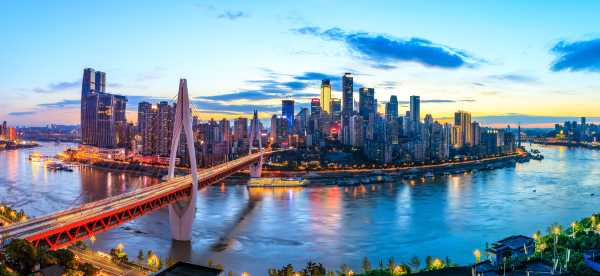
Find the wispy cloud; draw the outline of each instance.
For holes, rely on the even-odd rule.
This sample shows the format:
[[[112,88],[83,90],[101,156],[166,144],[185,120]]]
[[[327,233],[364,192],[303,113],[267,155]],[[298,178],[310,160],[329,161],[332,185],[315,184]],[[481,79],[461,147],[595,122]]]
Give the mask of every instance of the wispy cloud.
[[[21,112],[10,112],[6,115],[13,116],[23,116],[32,115],[36,113],[35,111],[25,111]]]
[[[426,99],[424,100],[420,100],[421,103],[447,103],[466,102],[475,102],[475,100],[473,99],[462,99],[458,100],[446,99]],[[407,101],[398,101],[399,104],[408,104],[411,102]]]
[[[224,114],[251,114],[253,110],[257,110],[261,112],[265,112],[272,113],[276,112],[281,111],[281,105],[256,104],[256,105],[249,104],[239,105],[235,105],[227,104],[223,102],[196,98],[192,100],[192,104],[201,110],[204,110],[211,113]]]
[[[567,121],[577,121],[581,118],[570,116],[544,116],[530,115],[518,113],[508,113],[499,115],[480,116],[476,116],[472,119],[478,121],[484,124],[493,125],[505,125],[509,124],[514,125],[521,123],[522,124],[544,125],[549,125],[557,123],[561,123]],[[588,117],[588,121],[596,121],[600,120],[600,117]]]
[[[164,77],[165,73],[165,68],[161,67],[155,67],[155,68],[149,71],[137,74],[136,81],[140,82],[147,81],[156,80],[161,78]]]
[[[218,15],[217,17],[221,19],[236,20],[242,18],[249,17],[249,14],[246,13],[241,11],[226,11],[223,13]]]
[[[557,56],[551,65],[550,69],[555,72],[560,71],[581,71],[600,72],[600,38],[582,41],[568,42],[563,40],[558,42],[550,51]]]
[[[383,34],[377,34],[365,32],[350,32],[337,28],[331,28],[326,30],[322,30],[318,27],[310,26],[291,30],[294,32],[300,34],[316,36],[327,40],[343,42],[347,48],[358,56],[368,61],[373,67],[386,70],[392,69],[396,67],[394,63],[401,62],[415,62],[430,67],[434,67],[448,69],[453,69],[472,66],[483,61],[474,57],[462,50],[439,44],[420,38],[414,38],[402,39]]]
[[[507,74],[493,75],[492,75],[488,78],[499,80],[516,82],[523,83],[535,83],[539,81],[536,77],[530,76],[531,75],[512,73]]]
[[[70,81],[54,83],[49,84],[46,88],[42,88],[38,87],[33,89],[32,90],[37,93],[53,93],[62,91],[70,89],[78,88],[82,85],[80,80],[76,80],[74,81]]]
[[[81,101],[78,99],[65,99],[55,102],[45,103],[41,103],[36,106],[44,108],[50,108],[54,109],[59,108],[66,108],[71,107],[80,106]]]

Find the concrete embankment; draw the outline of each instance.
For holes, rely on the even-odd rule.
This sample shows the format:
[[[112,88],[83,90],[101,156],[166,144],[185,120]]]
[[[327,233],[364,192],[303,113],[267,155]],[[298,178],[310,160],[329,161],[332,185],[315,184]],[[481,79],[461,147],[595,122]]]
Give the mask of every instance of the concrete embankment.
[[[498,157],[439,164],[397,168],[375,169],[357,169],[317,171],[267,171],[263,170],[263,177],[302,177],[310,181],[311,185],[353,185],[386,182],[401,179],[412,179],[426,177],[431,177],[446,174],[459,174],[479,170],[490,170],[515,165],[520,156],[516,155],[509,155]]]

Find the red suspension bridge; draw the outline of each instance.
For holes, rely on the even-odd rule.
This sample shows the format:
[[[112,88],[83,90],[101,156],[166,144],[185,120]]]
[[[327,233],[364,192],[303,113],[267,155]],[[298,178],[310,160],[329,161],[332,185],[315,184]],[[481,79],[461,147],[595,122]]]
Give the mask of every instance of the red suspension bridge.
[[[263,158],[279,151],[263,150],[260,141],[258,151],[237,159],[207,169],[197,170],[195,162],[195,150],[193,144],[189,141],[194,141],[193,133],[191,129],[191,110],[189,102],[186,79],[181,79],[180,84],[176,112],[169,170],[169,180],[152,186],[86,204],[35,218],[0,229],[0,247],[15,239],[24,239],[28,240],[38,247],[57,249],[66,247],[76,242],[109,230],[134,219],[167,206],[169,207],[169,217],[172,237],[176,240],[191,241],[191,228],[196,212],[195,206],[197,190],[225,179],[232,174],[248,167],[252,177],[260,177]],[[182,130],[186,136],[188,151],[191,162],[191,174],[186,176],[174,177],[175,154],[179,144],[179,138]],[[251,150],[254,139],[260,139],[256,127],[252,127],[250,137]],[[258,126],[257,114],[255,113],[253,126]]]

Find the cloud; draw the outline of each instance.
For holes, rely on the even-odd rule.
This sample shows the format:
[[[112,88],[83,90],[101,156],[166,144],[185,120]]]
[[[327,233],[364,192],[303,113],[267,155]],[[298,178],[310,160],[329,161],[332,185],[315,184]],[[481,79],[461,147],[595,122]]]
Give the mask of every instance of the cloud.
[[[218,18],[222,19],[235,20],[246,17],[249,17],[249,14],[245,13],[241,11],[227,11],[223,13],[219,15],[218,14]]]
[[[333,80],[341,78],[341,76],[336,76],[329,74],[322,73],[316,72],[312,72],[308,71],[310,72],[304,72],[303,74],[293,77],[297,80],[310,81],[319,81],[324,79],[328,79]]]
[[[138,74],[136,78],[136,81],[141,82],[155,80],[162,78],[165,74],[165,68],[161,67],[156,67],[150,71]]]
[[[39,93],[53,93],[62,91],[75,88],[79,88],[81,85],[81,81],[79,80],[75,80],[77,81],[67,82],[63,82],[53,83],[49,84],[46,88],[40,88],[38,87],[33,89],[34,92]]]
[[[55,109],[60,108],[66,108],[71,107],[80,106],[80,100],[78,99],[63,99],[63,100],[56,102],[45,103],[41,103],[37,105],[38,107]]]
[[[430,99],[428,100],[420,100],[420,103],[447,103],[466,102],[475,102],[475,100],[473,99],[463,99],[459,100],[443,99]],[[399,104],[408,104],[411,102],[407,101],[398,101]]]
[[[545,125],[546,127],[550,127],[556,123],[562,123],[566,121],[578,121],[581,119],[579,117],[567,116],[542,116],[530,115],[518,113],[507,113],[499,115],[479,116],[474,116],[473,119],[482,123],[486,125],[508,125],[506,124],[516,125],[520,123],[530,125]],[[600,117],[588,117],[588,121],[593,122],[600,121]]]
[[[21,112],[10,112],[6,115],[13,116],[25,116],[35,114],[35,112],[33,111],[25,111]]]
[[[310,26],[291,30],[299,34],[316,36],[326,40],[343,42],[348,49],[362,58],[370,62],[373,67],[386,70],[395,68],[393,63],[400,62],[415,62],[428,67],[432,67],[448,69],[454,69],[462,67],[470,67],[483,60],[478,60],[464,51],[440,44],[434,43],[428,40],[420,38],[416,38],[402,39],[382,34],[376,34],[364,32],[348,32],[338,28],[332,28],[322,31],[319,27]]]
[[[582,41],[568,42],[563,40],[558,42],[550,51],[557,56],[551,65],[550,70],[557,72],[565,70],[568,71],[579,71],[600,72],[600,38]]]
[[[291,97],[295,99],[303,99],[315,97],[319,96],[319,93],[292,92],[281,91],[275,92],[269,92],[258,90],[248,90],[239,92],[223,93],[218,95],[206,96],[199,96],[194,98],[200,100],[225,101],[231,101],[244,100],[255,101],[268,100],[286,97]]]
[[[130,96],[125,95],[128,101],[127,106],[127,110],[132,111],[137,111],[138,106],[139,102],[145,101],[152,102],[166,101],[170,100],[166,98],[145,96],[129,95]],[[64,99],[56,102],[42,103],[36,105],[41,108],[56,109],[79,107],[81,102],[79,99]]]
[[[251,113],[255,109],[261,112],[267,112],[272,113],[281,111],[281,105],[252,105],[248,104],[242,105],[232,105],[226,104],[222,102],[202,99],[196,99],[198,98],[192,100],[192,104],[194,104],[197,108],[201,110],[205,110],[211,113],[228,114],[232,114],[243,113],[247,114]]]
[[[509,81],[523,83],[534,83],[538,82],[538,79],[532,76],[527,75],[523,74],[509,73],[510,74],[493,75],[489,76],[489,78],[499,80]]]

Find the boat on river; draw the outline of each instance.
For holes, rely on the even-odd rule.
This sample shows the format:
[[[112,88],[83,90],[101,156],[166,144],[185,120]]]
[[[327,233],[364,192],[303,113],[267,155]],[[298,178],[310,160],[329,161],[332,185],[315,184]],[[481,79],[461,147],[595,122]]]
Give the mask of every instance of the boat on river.
[[[60,163],[54,162],[50,162],[46,164],[46,168],[53,171],[67,171],[72,172],[73,170],[73,169],[66,165]]]
[[[251,178],[246,186],[251,187],[301,187],[306,186],[310,183],[308,180],[301,178]]]

